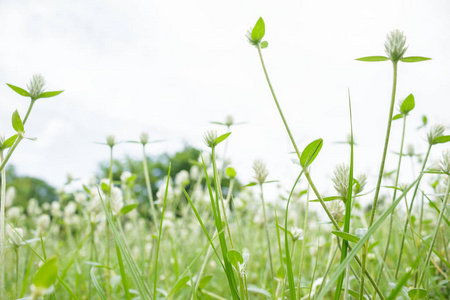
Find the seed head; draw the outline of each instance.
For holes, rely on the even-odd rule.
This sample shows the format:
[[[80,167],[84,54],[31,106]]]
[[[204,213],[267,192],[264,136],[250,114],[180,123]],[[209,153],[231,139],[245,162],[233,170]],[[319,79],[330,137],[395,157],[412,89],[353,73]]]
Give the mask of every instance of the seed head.
[[[334,171],[332,180],[334,183],[334,187],[338,193],[339,195],[345,199],[347,199],[348,186],[349,180],[349,167],[345,164],[339,164],[341,165],[337,165]]]
[[[148,133],[144,132],[142,134],[141,132],[140,138],[140,142],[144,145],[148,143],[149,139],[149,137]]]
[[[443,135],[445,130],[445,126],[441,124],[434,124],[430,129],[427,135],[428,141],[431,144],[429,145],[433,145],[437,144],[436,138],[437,138]]]
[[[443,156],[440,162],[440,165],[441,171],[450,176],[450,152],[448,149],[443,152]]]
[[[203,138],[204,143],[209,147],[212,148],[215,146],[215,141],[217,138],[217,131],[213,130],[209,130],[204,133]]]
[[[40,74],[34,74],[30,82],[27,86],[30,95],[33,100],[36,100],[44,91],[45,82],[44,77]]]
[[[108,135],[106,138],[106,142],[108,146],[112,147],[116,144],[115,139],[115,135]]]
[[[397,30],[395,30],[390,32],[387,36],[387,38],[385,44],[385,51],[387,55],[393,62],[397,62],[402,58],[408,47],[407,45],[405,48],[406,38],[403,34],[404,33]]]
[[[263,160],[259,159],[258,159],[254,161],[253,166],[254,174],[254,178],[259,184],[263,184],[265,182],[268,175],[269,174],[265,164]]]
[[[327,204],[327,207],[334,219],[339,223],[342,219],[344,215],[345,209],[345,208],[342,202],[340,201],[331,201],[331,203]]]

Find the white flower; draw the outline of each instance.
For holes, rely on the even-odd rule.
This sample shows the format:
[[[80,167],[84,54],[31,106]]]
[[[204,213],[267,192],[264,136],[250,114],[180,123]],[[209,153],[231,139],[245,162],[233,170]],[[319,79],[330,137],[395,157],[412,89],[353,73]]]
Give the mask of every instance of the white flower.
[[[34,74],[30,82],[27,86],[30,95],[32,99],[36,100],[44,91],[45,82],[44,77],[40,74]]]
[[[39,232],[45,232],[48,228],[50,224],[50,219],[49,215],[45,214],[42,214],[37,218],[36,225],[38,229]]]
[[[175,181],[176,185],[180,186],[184,186],[188,184],[189,184],[189,172],[185,170],[181,170],[175,177]]]
[[[162,182],[164,183],[159,187],[159,188],[156,194],[157,198],[160,202],[162,204],[164,200],[166,187],[167,179],[167,177],[165,177]],[[170,199],[172,198],[174,193],[173,190],[172,186],[171,179],[169,179],[169,184],[167,194],[167,198]]]
[[[368,231],[368,229],[366,228],[357,228],[355,231],[355,235],[359,238],[361,238],[359,239],[363,238]]]
[[[122,184],[126,185],[124,184],[126,184],[128,179],[132,176],[132,173],[128,171],[124,171],[121,175],[120,177]]]
[[[197,165],[193,165],[190,170],[190,176],[191,180],[197,180],[199,178],[200,174],[200,170],[198,166]]]
[[[60,205],[58,201],[53,201],[51,204],[51,212],[52,216],[57,217],[61,216]]]
[[[304,234],[303,229],[295,227],[292,227],[291,230],[293,241],[302,240],[303,240],[303,238]]]
[[[64,209],[64,214],[65,218],[69,218],[73,215],[75,214],[76,210],[76,204],[72,201],[70,201],[66,206]]]
[[[445,126],[441,124],[434,124],[430,129],[427,135],[428,141],[431,145],[437,144],[436,139],[437,138],[443,135],[445,130]]]
[[[213,130],[208,130],[210,131],[206,131],[203,136],[203,140],[206,145],[211,148],[215,146],[215,141],[217,138],[217,131]]]
[[[387,38],[385,44],[385,51],[388,56],[392,61],[396,62],[400,60],[402,58],[408,47],[406,46],[405,48],[406,38],[403,34],[403,33],[398,30],[394,30],[387,35]]]
[[[441,171],[450,176],[450,152],[447,148],[447,150],[443,152],[443,156],[440,162],[440,165]]]
[[[87,201],[87,197],[85,193],[81,192],[79,192],[74,194],[74,198],[76,203],[81,204],[85,203]]]
[[[5,207],[11,207],[13,204],[14,200],[16,196],[16,189],[12,186],[6,190],[6,194]]]
[[[9,238],[9,242],[14,246],[19,246],[22,242],[23,241],[21,237],[23,237],[23,229],[21,228],[15,227],[17,228],[11,228],[13,227],[9,226],[7,228],[7,234]]]
[[[38,201],[36,199],[32,198],[28,201],[27,214],[30,216],[37,215],[41,213],[41,211],[39,207]]]
[[[268,175],[269,174],[265,164],[263,160],[259,159],[253,162],[254,178],[259,184],[263,184],[265,182]]]
[[[344,164],[339,164],[341,165],[337,165],[333,173],[333,177],[332,180],[334,184],[334,186],[339,195],[345,199],[347,199],[348,186],[349,182],[349,169],[348,165]]]
[[[12,207],[7,210],[6,215],[7,219],[11,221],[13,223],[15,223],[21,218],[22,214],[22,207]]]
[[[120,188],[113,186],[111,192],[111,208],[114,215],[120,214],[119,213],[122,208],[123,208],[124,204],[123,200],[123,196],[122,192]]]

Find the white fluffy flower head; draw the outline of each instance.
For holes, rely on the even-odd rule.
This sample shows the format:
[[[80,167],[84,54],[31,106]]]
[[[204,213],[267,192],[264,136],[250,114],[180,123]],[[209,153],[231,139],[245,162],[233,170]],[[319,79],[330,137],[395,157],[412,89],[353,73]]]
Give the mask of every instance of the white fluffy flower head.
[[[398,61],[402,58],[408,47],[409,46],[405,46],[406,42],[406,38],[403,34],[403,33],[398,30],[394,30],[387,35],[387,38],[385,44],[385,51],[387,55],[393,62],[397,62]]]
[[[40,74],[34,74],[30,82],[27,86],[29,93],[32,99],[36,100],[44,91],[45,82],[44,77]]]

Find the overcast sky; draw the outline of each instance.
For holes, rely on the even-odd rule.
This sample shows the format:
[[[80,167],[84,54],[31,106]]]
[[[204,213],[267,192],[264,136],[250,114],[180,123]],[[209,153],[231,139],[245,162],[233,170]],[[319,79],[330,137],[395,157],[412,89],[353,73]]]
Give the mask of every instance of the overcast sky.
[[[11,135],[10,117],[15,108],[24,116],[29,100],[14,93],[4,83],[25,87],[34,72],[45,75],[48,90],[66,90],[56,98],[38,100],[27,124],[27,135],[38,138],[37,142],[23,141],[11,160],[21,173],[40,177],[57,186],[64,183],[67,171],[78,177],[86,176],[97,170],[98,163],[108,158],[107,148],[93,143],[104,140],[107,134],[115,134],[119,140],[137,139],[142,130],[148,132],[153,139],[167,139],[165,143],[156,144],[149,149],[154,154],[179,150],[186,144],[206,150],[202,142],[203,132],[208,129],[223,129],[208,122],[224,120],[228,114],[247,124],[234,128],[229,140],[229,155],[243,182],[251,180],[251,163],[257,157],[267,161],[271,179],[281,179],[287,187],[292,183],[299,169],[290,162],[292,148],[267,86],[256,49],[248,44],[245,34],[261,15],[265,19],[268,46],[263,53],[272,82],[300,149],[309,142],[320,137],[324,139],[323,149],[314,166],[313,177],[321,179],[320,189],[329,191],[332,187],[329,179],[336,164],[349,161],[348,147],[333,143],[345,139],[349,131],[347,89],[351,90],[355,137],[359,145],[355,150],[355,172],[365,172],[374,179],[379,167],[391,92],[392,67],[390,62],[366,63],[355,61],[358,56],[384,55],[384,41],[388,32],[397,28],[405,33],[409,47],[406,56],[430,56],[433,61],[411,64],[400,63],[397,96],[398,101],[413,92],[417,105],[410,118],[407,142],[416,144],[418,152],[426,149],[425,133],[415,131],[423,114],[427,115],[431,123],[439,122],[450,126],[450,1],[254,1],[67,1],[0,1],[0,132]],[[141,155],[137,145],[121,145],[117,149],[118,157]],[[398,151],[401,121],[394,122],[391,149]],[[444,146],[434,149],[434,157],[438,158]],[[389,161],[394,162],[396,157],[391,154]]]

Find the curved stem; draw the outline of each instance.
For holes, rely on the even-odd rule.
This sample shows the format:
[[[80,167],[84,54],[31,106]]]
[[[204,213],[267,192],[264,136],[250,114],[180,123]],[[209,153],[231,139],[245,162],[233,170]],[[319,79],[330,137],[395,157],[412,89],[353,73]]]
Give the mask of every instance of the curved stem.
[[[270,243],[270,238],[268,228],[267,219],[266,214],[264,197],[262,184],[260,184],[260,189],[262,205],[263,210],[264,224],[265,231],[267,240],[269,256],[271,275],[270,281],[272,284],[273,292],[274,294],[276,289],[274,280],[275,276],[273,265],[272,257],[272,253]],[[285,230],[287,230],[286,227]]]
[[[34,103],[36,100],[31,99],[31,103],[30,104],[27,112],[23,120],[23,121],[24,126],[28,118],[33,107]]]

